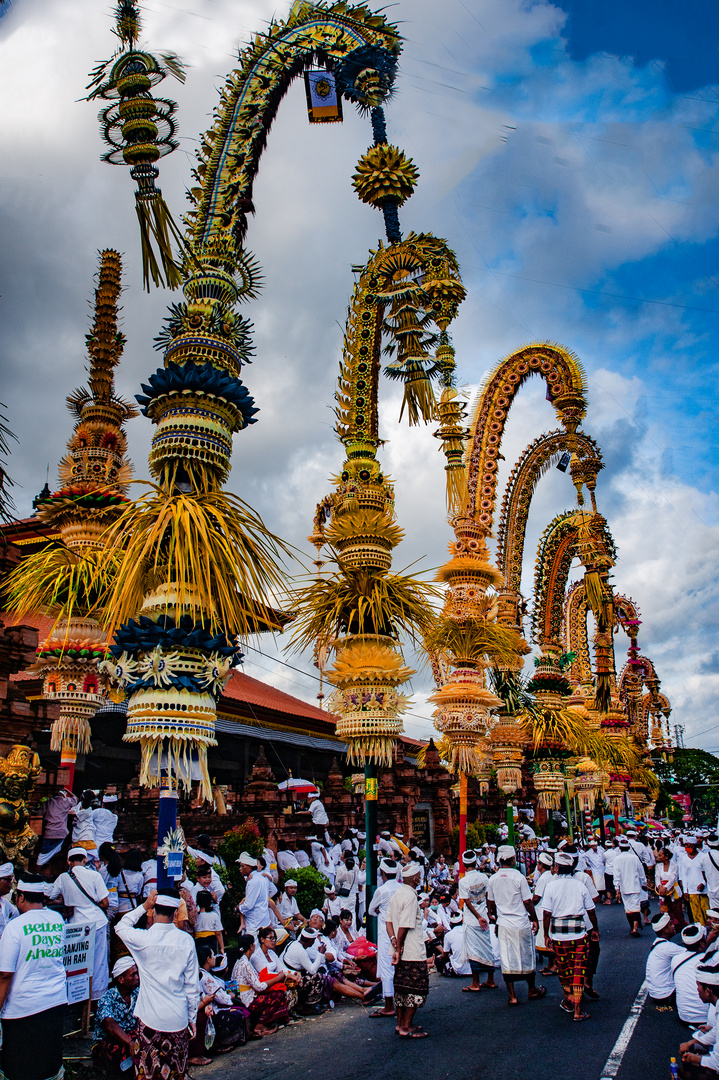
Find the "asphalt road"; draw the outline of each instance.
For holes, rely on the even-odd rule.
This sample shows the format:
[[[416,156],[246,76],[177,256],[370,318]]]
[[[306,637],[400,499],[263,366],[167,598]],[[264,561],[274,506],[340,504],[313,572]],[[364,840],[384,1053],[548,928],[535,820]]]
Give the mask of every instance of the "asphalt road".
[[[562,996],[556,977],[546,979],[547,995],[542,1001],[527,1002],[525,984],[518,984],[519,1008],[508,1008],[501,978],[496,978],[501,989],[471,995],[460,992],[469,980],[430,977],[430,997],[417,1019],[431,1035],[427,1040],[401,1040],[395,1035],[393,1020],[370,1020],[368,1010],[351,1003],[290,1028],[217,1059],[211,1065],[191,1070],[195,1080],[252,1080],[272,1076],[287,1080],[351,1080],[371,1076],[375,1080],[407,1080],[408,1076],[421,1074],[424,1080],[474,1080],[485,1074],[501,1080],[600,1080],[643,981],[646,956],[654,936],[648,927],[640,939],[631,939],[622,907],[602,907],[598,909],[602,950],[595,986],[602,999],[587,1004],[592,1018],[578,1025],[558,1008]],[[674,1013],[659,1012],[648,1002],[643,1008],[618,1070],[615,1080],[669,1080],[669,1060],[687,1032]]]

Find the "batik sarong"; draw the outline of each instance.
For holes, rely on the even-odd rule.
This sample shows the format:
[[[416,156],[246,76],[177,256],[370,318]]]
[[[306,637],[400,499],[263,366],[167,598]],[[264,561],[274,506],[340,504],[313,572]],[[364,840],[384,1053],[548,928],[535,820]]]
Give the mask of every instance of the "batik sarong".
[[[287,1022],[289,1018],[289,1013],[284,989],[269,989],[256,995],[248,1007],[250,1018],[253,1028],[259,1024],[266,1026]]]
[[[174,1032],[161,1032],[146,1026],[138,1019],[138,1026],[133,1041],[133,1057],[135,1064],[135,1080],[186,1080],[190,1036],[188,1028]]]
[[[216,1033],[214,1046],[218,1049],[233,1048],[246,1043],[249,1031],[249,1010],[243,1005],[234,1005],[229,1007],[217,1008],[212,1017]]]
[[[400,960],[395,967],[394,986],[394,993],[395,1005],[400,1008],[411,1009],[423,1006],[428,996],[429,988],[429,980],[427,964],[423,961],[404,961]]]
[[[531,925],[527,923],[526,927],[515,927],[497,926],[497,933],[502,975],[512,977],[525,977],[535,972],[536,963],[535,938]]]
[[[61,1080],[64,1075],[62,1035],[66,1007],[65,1004],[24,1017],[15,1019],[2,1019],[2,1046],[0,1050],[0,1080]]]
[[[587,936],[581,938],[565,940],[559,940],[553,939],[553,947],[559,979],[566,999],[574,1004],[581,1003],[585,982],[587,955]]]

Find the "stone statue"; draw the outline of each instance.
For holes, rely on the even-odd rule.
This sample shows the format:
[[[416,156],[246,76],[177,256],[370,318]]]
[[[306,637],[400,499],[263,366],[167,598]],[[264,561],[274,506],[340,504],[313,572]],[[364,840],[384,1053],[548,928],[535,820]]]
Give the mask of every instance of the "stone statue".
[[[28,823],[27,801],[33,789],[41,768],[39,757],[32,749],[24,745],[15,744],[5,758],[0,758],[0,851],[6,860],[26,864],[28,858],[39,839]]]

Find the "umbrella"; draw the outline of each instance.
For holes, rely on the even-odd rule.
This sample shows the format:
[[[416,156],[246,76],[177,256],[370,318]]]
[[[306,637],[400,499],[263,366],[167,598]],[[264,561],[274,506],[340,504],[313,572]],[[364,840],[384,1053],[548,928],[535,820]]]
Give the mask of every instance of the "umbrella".
[[[300,778],[291,778],[282,782],[277,785],[279,790],[286,791],[290,791],[294,794],[301,795],[305,795],[311,792],[317,792],[317,787],[313,782]]]

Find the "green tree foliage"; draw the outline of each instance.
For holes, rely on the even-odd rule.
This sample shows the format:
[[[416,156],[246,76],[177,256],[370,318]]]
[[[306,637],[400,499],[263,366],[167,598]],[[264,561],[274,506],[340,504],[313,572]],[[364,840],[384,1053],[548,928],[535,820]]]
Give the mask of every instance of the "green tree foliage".
[[[672,816],[671,796],[680,793],[690,794],[692,801],[692,818],[696,821],[708,821],[715,820],[719,809],[719,757],[704,750],[680,748],[674,751],[670,761],[659,760],[654,766],[654,770],[661,783],[660,798],[668,808],[670,816]]]
[[[298,888],[296,900],[301,913],[308,918],[314,908],[322,908],[325,898],[324,888],[329,884],[328,879],[313,867],[302,867],[291,871],[284,877],[290,877],[297,882]]]

